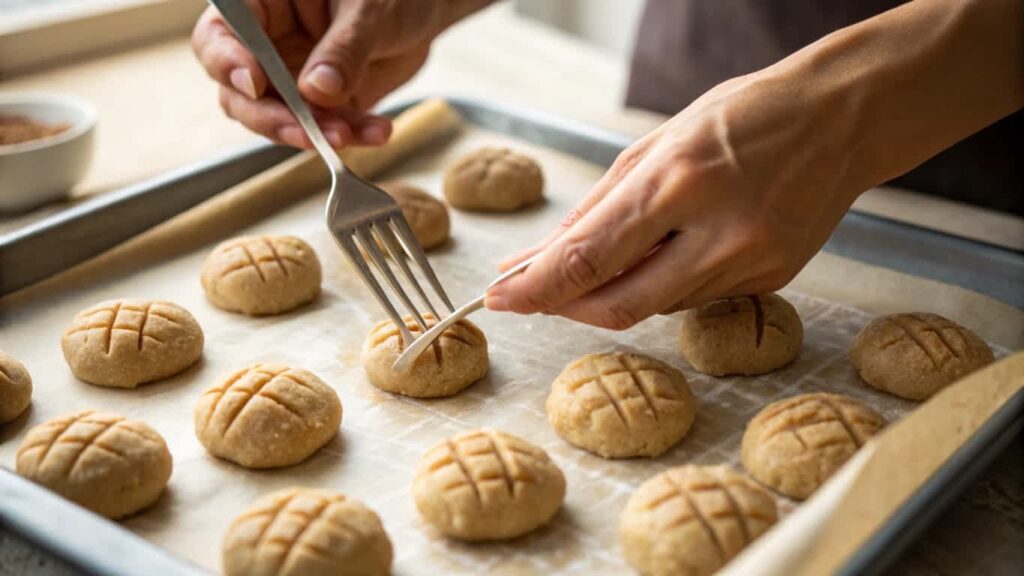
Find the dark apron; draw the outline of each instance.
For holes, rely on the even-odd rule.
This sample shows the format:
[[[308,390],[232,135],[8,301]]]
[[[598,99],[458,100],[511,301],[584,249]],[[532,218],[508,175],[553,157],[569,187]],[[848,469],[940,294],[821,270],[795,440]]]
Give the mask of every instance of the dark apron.
[[[725,80],[766,67],[835,30],[868,18],[900,4],[900,0],[648,0],[637,37],[627,95],[627,105],[672,114],[681,110],[704,92]],[[895,186],[958,200],[1024,216],[1024,110],[1018,112],[978,132],[891,182]]]

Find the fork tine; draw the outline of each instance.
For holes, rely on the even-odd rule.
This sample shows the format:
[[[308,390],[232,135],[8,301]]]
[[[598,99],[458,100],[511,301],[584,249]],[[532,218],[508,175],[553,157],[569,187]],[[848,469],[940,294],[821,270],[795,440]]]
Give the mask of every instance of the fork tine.
[[[421,272],[426,278],[447,308],[449,313],[454,312],[454,307],[439,281],[417,240],[411,228],[403,216],[399,215],[390,218],[407,253],[417,264]]]
[[[408,346],[415,339],[401,316],[393,306],[360,253],[350,234],[343,234],[335,232],[333,236],[352,265],[362,277],[365,284],[369,286],[379,303],[385,310],[402,335],[404,343]]]
[[[390,286],[393,294],[398,297],[409,312],[415,319],[424,333],[428,328],[425,321],[404,290],[380,251],[369,226],[356,227],[356,235],[365,252],[369,254],[374,265]]]
[[[387,223],[378,221],[373,224],[373,228],[384,244],[393,261],[396,262],[405,278],[414,288],[421,300],[425,305],[433,314],[435,318],[440,319],[441,317],[424,291],[420,283],[413,274],[406,261],[406,254],[402,246]]]

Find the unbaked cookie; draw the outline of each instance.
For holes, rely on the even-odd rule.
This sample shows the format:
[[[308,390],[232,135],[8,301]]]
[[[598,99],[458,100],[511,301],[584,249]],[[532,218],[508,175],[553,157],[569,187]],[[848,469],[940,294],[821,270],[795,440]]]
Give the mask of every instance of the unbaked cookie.
[[[754,478],[788,496],[801,500],[808,497],[849,459],[865,442],[885,425],[885,421],[877,412],[858,400],[846,396],[823,393],[811,393],[784,399],[770,404],[764,408],[748,423],[742,442],[742,464]]]
[[[225,536],[223,546],[223,571],[225,576],[383,576],[389,574],[392,557],[392,545],[377,514],[364,505],[337,492],[308,488],[287,488],[262,497],[232,523]]]
[[[172,471],[172,458],[163,437],[147,424],[114,414],[86,410],[54,419],[33,428],[27,434],[15,457],[17,473],[98,514],[115,519],[135,513],[154,504],[165,488]]]
[[[380,187],[396,201],[415,236],[425,250],[429,250],[445,243],[449,239],[450,223],[447,206],[441,201],[418,187],[399,181],[389,181],[380,184]]]
[[[607,458],[624,458],[638,456],[658,456],[685,437],[695,417],[696,402],[683,374],[667,364],[642,355],[625,353],[588,354],[570,363],[554,381],[546,403],[548,419],[558,434],[572,444]]]
[[[209,254],[203,264],[201,279],[208,300],[219,308],[252,316],[284,313],[312,301],[320,293],[321,267],[314,250],[305,241],[293,236],[244,236],[222,242]]]
[[[388,320],[379,323],[372,329],[364,344],[362,355],[362,363],[371,383],[385,391],[421,398],[442,397],[454,395],[485,376],[489,366],[487,341],[483,333],[469,320],[460,320],[444,331],[406,372],[398,373],[391,366],[405,348],[401,334],[392,321]],[[423,331],[410,315],[403,319],[414,337]],[[428,313],[423,316],[428,328],[438,321],[432,314]]]
[[[619,537],[626,559],[637,571],[649,576],[703,576],[713,574],[777,521],[775,502],[768,493],[751,480],[726,465],[714,466],[685,465],[664,471],[644,482],[630,498],[620,518]]]
[[[531,531],[547,523],[558,511],[565,495],[566,483],[561,471],[543,450],[517,437],[501,432],[485,429],[461,434],[441,442],[427,451],[420,462],[412,488],[416,505],[423,517],[445,535],[468,541],[511,539]]]
[[[905,398],[916,400],[926,399],[948,385],[994,361],[993,353],[986,343],[972,331],[940,315],[929,313],[904,313],[879,317],[869,322],[855,338],[848,357],[863,380],[868,384],[880,390]]]
[[[447,170],[444,182],[444,193],[448,202],[456,208],[481,211],[509,212],[538,202],[542,197],[544,183],[542,173],[538,164],[528,157],[505,148],[482,148],[460,158]]]
[[[776,294],[765,294],[722,299],[683,313],[679,344],[682,355],[696,370],[709,375],[720,376],[735,374],[744,375],[764,374],[784,366],[795,358],[802,344],[803,328],[798,313],[790,303]]]
[[[257,363],[232,374],[223,382],[205,391],[194,409],[195,434],[210,453],[249,468],[267,468],[293,465],[305,460],[336,435],[341,422],[342,406],[335,390],[309,371],[277,365]]]
[[[76,377],[91,384],[110,387],[133,388],[140,384],[167,378],[185,370],[201,357],[204,341],[203,332],[193,316],[183,308],[171,302],[133,299],[104,301],[77,314],[62,338],[62,347],[65,359]]]
[[[29,373],[23,364],[13,357],[0,350],[0,424],[13,420],[23,413],[31,402],[32,388],[32,381]]]

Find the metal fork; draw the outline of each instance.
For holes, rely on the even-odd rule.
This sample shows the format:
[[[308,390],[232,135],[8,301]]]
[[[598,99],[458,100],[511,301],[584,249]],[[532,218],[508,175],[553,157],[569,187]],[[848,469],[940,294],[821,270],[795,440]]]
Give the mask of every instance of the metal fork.
[[[323,134],[306,102],[300,95],[295,81],[259,22],[243,0],[210,0],[260,64],[280,96],[291,110],[331,172],[331,187],[326,209],[326,219],[329,230],[342,250],[401,333],[406,346],[411,345],[415,338],[375,276],[364,255],[368,255],[371,263],[424,333],[428,331],[427,321],[409,297],[378,244],[383,245],[404,278],[413,288],[419,299],[439,322],[447,314],[439,314],[407,262],[406,255],[412,260],[450,314],[454,309],[413,232],[395,201],[383,191],[349,171]]]

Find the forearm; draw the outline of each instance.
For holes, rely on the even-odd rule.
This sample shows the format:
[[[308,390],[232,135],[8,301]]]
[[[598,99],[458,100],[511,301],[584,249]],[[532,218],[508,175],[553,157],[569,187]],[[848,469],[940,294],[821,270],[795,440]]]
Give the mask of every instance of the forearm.
[[[793,85],[801,98],[828,103],[828,107],[845,116],[844,123],[854,122],[844,134],[848,139],[846,182],[854,194],[905,172],[976,131],[1024,107],[1024,0],[918,0],[831,34],[766,70],[769,76]]]

